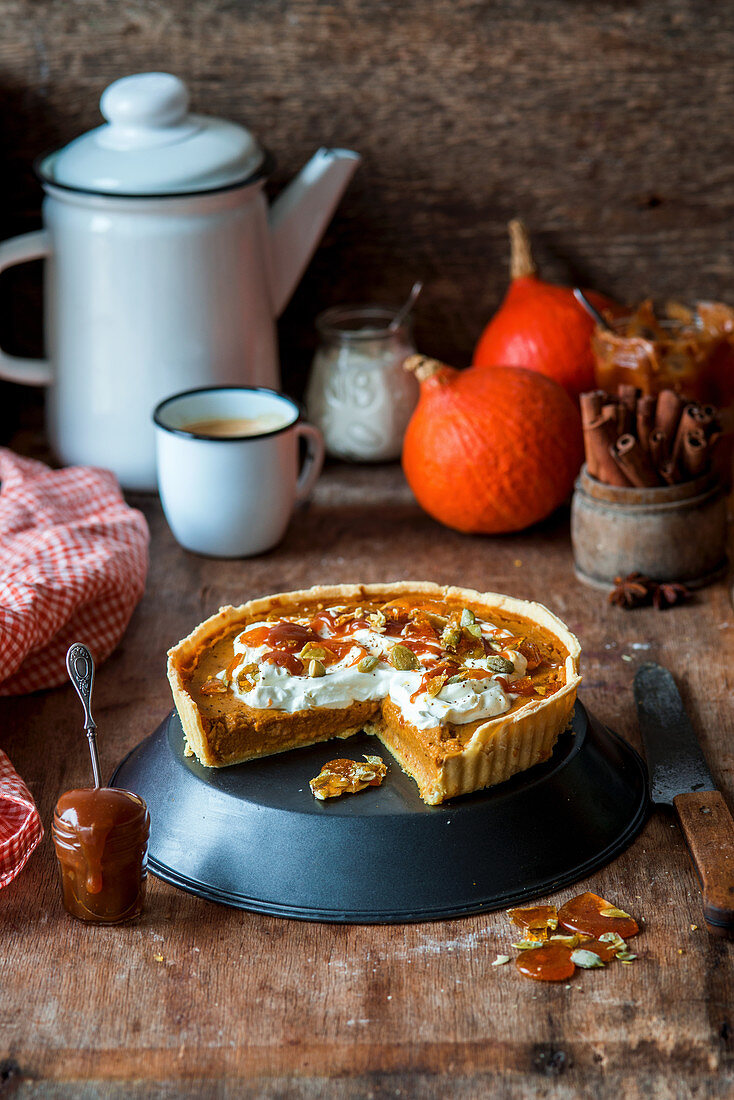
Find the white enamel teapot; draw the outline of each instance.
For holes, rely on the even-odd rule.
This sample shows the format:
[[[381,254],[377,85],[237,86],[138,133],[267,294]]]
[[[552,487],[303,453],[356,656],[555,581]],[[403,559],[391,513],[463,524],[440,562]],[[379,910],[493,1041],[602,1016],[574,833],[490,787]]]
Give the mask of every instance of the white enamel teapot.
[[[290,298],[360,160],[356,152],[321,148],[268,210],[263,187],[270,164],[266,153],[249,131],[233,123],[188,113],[188,92],[182,81],[168,73],[145,73],[122,78],[105,89],[99,106],[107,122],[42,160],[37,168],[45,191],[43,209],[44,229],[0,243],[0,268],[45,256],[45,337],[48,360],[26,360],[0,352],[0,377],[14,382],[48,386],[47,423],[50,443],[63,463],[100,465],[114,471],[125,488],[152,490],[156,485],[152,409],[167,395],[196,386],[242,384],[280,388],[275,321]]]

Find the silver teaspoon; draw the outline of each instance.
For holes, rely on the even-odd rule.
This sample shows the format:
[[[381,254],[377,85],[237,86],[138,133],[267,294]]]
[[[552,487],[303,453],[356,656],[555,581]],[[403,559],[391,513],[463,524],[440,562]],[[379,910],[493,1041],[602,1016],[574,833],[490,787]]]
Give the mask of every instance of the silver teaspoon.
[[[580,288],[573,288],[573,295],[576,300],[593,320],[602,328],[610,332],[614,331],[612,326],[588,299]]]
[[[94,778],[95,788],[101,788],[100,768],[96,736],[96,726],[93,719],[91,709],[91,699],[95,667],[93,658],[88,648],[84,644],[76,642],[67,650],[66,661],[67,669],[71,680],[82,702],[85,720],[84,726],[88,740]]]
[[[423,283],[419,280],[414,283],[407,300],[394,317],[387,328],[390,333],[397,331],[404,322],[412,310],[423,288]]]

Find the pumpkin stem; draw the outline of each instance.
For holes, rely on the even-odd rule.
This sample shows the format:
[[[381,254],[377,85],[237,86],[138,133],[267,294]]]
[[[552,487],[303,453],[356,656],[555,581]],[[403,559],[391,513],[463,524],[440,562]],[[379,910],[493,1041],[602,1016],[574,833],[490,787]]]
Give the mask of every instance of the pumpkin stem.
[[[446,370],[446,365],[437,360],[417,354],[414,354],[406,359],[403,364],[403,368],[408,371],[413,372],[421,384],[439,373]]]
[[[513,219],[508,224],[511,247],[510,273],[513,280],[519,278],[536,275],[537,269],[533,259],[528,231],[522,219]]]

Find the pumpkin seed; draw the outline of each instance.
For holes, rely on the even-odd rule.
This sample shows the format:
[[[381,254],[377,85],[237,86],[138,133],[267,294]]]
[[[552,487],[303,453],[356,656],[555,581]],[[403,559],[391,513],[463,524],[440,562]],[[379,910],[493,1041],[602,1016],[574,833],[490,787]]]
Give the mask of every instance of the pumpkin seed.
[[[514,672],[514,666],[512,662],[505,658],[498,655],[491,655],[486,658],[487,667],[493,672],[504,674],[510,674]]]
[[[578,934],[565,935],[563,934],[554,934],[549,937],[549,942],[559,943],[573,949],[577,948],[582,941],[582,937]]]
[[[325,667],[322,662],[316,659],[312,659],[309,664],[308,669],[308,673],[309,677],[323,677],[325,674]]]
[[[463,627],[475,624],[476,619],[474,614],[469,608],[464,608],[461,615],[460,624]]]
[[[441,644],[448,650],[455,650],[458,645],[461,638],[461,630],[457,625],[452,625],[446,627],[441,636]]]
[[[447,679],[446,684],[450,685],[463,682],[464,678],[461,674],[457,674],[452,676]]]
[[[358,670],[363,673],[368,673],[375,669],[379,662],[378,657],[371,655],[367,655],[360,660],[357,666]]]
[[[476,639],[481,639],[482,633],[480,625],[476,623],[471,623],[464,626],[463,630],[472,637]]]
[[[610,906],[603,909],[599,910],[599,915],[606,918],[622,918],[631,919],[629,914],[616,907]]]
[[[442,630],[446,627],[448,620],[446,617],[432,612],[421,612],[422,615],[435,630]]]
[[[386,617],[379,609],[368,617],[368,622],[373,630],[378,633],[385,633]]]
[[[395,644],[390,653],[390,661],[394,668],[401,671],[414,670],[419,667],[419,663],[415,654],[405,646],[400,644]]]
[[[593,952],[586,949],[577,949],[572,952],[571,957],[571,961],[577,966],[584,969],[597,968],[604,967],[604,963],[598,955]]]
[[[627,950],[627,945],[623,938],[616,932],[609,932],[601,934],[598,938],[601,943],[608,943],[616,949],[614,950]]]

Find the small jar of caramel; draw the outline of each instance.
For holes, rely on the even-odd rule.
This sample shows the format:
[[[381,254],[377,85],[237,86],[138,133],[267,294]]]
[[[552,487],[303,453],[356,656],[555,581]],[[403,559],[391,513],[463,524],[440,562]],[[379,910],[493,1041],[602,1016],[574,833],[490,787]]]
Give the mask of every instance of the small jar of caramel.
[[[81,920],[103,924],[115,924],[132,919],[141,913],[144,900],[150,818],[145,801],[132,792],[111,788],[86,788],[67,791],[59,800],[55,810],[52,833],[60,871],[64,905],[71,915]]]

